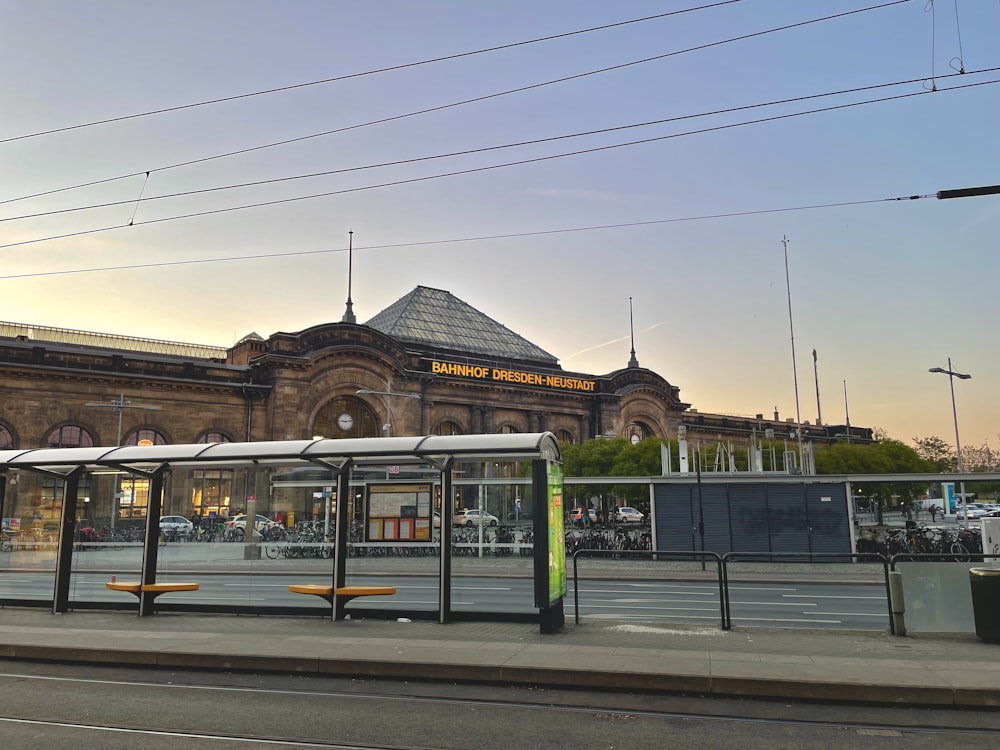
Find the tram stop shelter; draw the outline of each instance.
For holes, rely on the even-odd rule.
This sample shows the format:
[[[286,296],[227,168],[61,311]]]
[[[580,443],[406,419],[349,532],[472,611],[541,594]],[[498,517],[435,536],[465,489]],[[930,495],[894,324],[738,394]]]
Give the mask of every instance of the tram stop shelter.
[[[361,466],[419,467],[440,473],[442,535],[439,552],[438,621],[445,624],[451,620],[452,551],[449,536],[454,514],[452,468],[456,462],[505,460],[530,463],[534,504],[534,601],[542,633],[557,632],[564,624],[563,601],[566,591],[566,580],[561,455],[553,433],[530,433],[213,443],[113,447],[51,448],[0,451],[0,516],[3,510],[8,474],[13,471],[36,472],[65,482],[58,535],[52,609],[54,614],[69,611],[74,528],[78,508],[80,479],[90,473],[125,472],[150,480],[138,595],[140,616],[153,613],[161,516],[165,475],[173,469],[296,467],[319,467],[334,474],[338,498],[348,498],[352,471]],[[346,586],[349,520],[347,502],[336,502],[331,579],[333,590]],[[333,596],[331,618],[343,617],[343,609]],[[247,519],[255,518],[255,508],[247,507]]]

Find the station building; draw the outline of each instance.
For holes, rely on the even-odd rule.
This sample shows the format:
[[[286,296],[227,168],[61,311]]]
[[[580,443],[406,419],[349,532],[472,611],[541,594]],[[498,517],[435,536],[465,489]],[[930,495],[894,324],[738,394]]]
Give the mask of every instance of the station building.
[[[793,421],[704,413],[681,400],[679,387],[638,363],[634,352],[624,368],[602,375],[563,370],[557,358],[448,292],[420,285],[364,323],[356,323],[350,299],[342,321],[264,337],[252,332],[229,348],[198,345],[14,323],[0,323],[0,449],[128,445],[419,435],[474,434],[551,431],[560,441],[578,442],[597,437],[676,438],[682,425],[689,440],[746,442],[752,437],[797,438],[820,444],[845,437],[865,443],[873,439],[870,428],[797,424]],[[231,471],[205,469],[169,486],[164,512],[188,516],[229,516],[248,492]],[[58,514],[60,479],[25,476],[8,488],[7,514],[29,515],[36,525]],[[145,516],[142,478],[118,479],[108,491],[99,491],[93,476],[94,517],[134,518]],[[290,504],[307,506],[311,498],[301,497]],[[309,507],[288,507],[289,512],[308,513]]]

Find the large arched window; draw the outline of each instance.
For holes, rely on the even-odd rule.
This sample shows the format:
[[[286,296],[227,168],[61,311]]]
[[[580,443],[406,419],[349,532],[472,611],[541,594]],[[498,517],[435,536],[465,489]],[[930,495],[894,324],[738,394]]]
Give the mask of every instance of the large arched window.
[[[457,423],[447,420],[445,420],[437,425],[432,432],[432,434],[437,435],[449,436],[454,435],[460,435],[464,434],[461,428]]]
[[[192,519],[201,524],[206,523],[211,524],[213,518],[220,519],[228,516],[232,494],[234,471],[230,469],[214,469],[195,470],[191,471],[191,507]],[[197,443],[227,443],[232,441],[227,435],[217,431],[207,431],[197,438]]]
[[[0,449],[13,449],[15,446],[12,432],[4,425],[0,424]]]
[[[321,407],[317,414],[312,427],[311,436],[330,438],[376,437],[382,435],[382,426],[377,416],[365,402],[353,396],[340,396],[330,400]],[[372,398],[382,398],[377,395]]]
[[[95,445],[93,436],[84,428],[77,425],[68,424],[70,425],[64,425],[51,431],[46,440],[46,447],[51,448],[63,448],[92,447]]]
[[[215,443],[226,443],[231,442],[231,438],[222,432],[216,431],[207,431],[199,436],[196,442],[200,444]]]
[[[497,434],[515,434],[520,431],[513,425],[509,424],[502,424],[497,430]]]
[[[140,428],[132,431],[124,438],[122,445],[126,446],[149,445],[165,445],[169,442],[162,433],[152,428]]]
[[[555,434],[557,441],[561,442],[570,443],[575,443],[576,439],[574,435],[569,431],[564,429],[559,429]]]
[[[65,483],[60,479],[44,475],[39,480],[39,497],[32,512],[36,519],[46,523],[58,522],[61,512]],[[46,447],[59,448],[93,447],[95,445],[93,437],[86,429],[77,425],[67,424],[52,430],[46,438]],[[77,511],[82,515],[89,516],[91,512],[87,500],[90,496],[90,476],[85,474],[80,479],[78,486],[78,497],[84,499]]]

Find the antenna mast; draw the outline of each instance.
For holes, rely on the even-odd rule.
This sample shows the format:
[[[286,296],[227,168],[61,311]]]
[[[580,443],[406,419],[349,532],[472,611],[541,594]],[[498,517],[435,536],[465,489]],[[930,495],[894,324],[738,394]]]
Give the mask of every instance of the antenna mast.
[[[629,299],[630,321],[631,352],[631,356],[628,365],[629,368],[638,368],[639,366],[636,356],[634,340],[634,331],[632,305],[632,298],[630,295]]]
[[[349,256],[348,279],[348,290],[346,307],[342,322],[356,324],[356,318],[353,311],[353,306],[351,297],[352,281],[352,266],[353,244],[353,231],[349,231]]]

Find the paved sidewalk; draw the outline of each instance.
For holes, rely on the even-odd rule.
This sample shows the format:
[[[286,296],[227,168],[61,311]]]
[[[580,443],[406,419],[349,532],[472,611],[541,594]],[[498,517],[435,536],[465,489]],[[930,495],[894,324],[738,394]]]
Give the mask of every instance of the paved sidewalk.
[[[45,610],[0,608],[0,657],[169,668],[215,669],[586,688],[609,690],[684,692],[709,695],[970,707],[1000,706],[1000,644],[985,643],[973,636],[895,637],[884,633],[745,629],[726,632],[716,628],[678,627],[630,622],[592,620],[576,626],[570,619],[562,633],[543,636],[533,624],[408,622],[361,619],[334,622],[324,619],[162,613],[142,619],[131,613],[77,611],[55,616]]]

